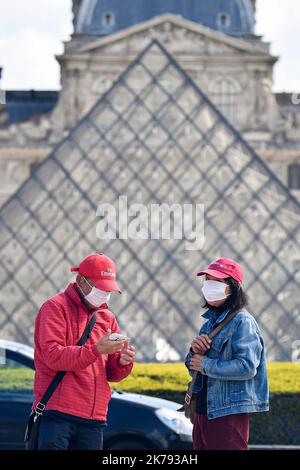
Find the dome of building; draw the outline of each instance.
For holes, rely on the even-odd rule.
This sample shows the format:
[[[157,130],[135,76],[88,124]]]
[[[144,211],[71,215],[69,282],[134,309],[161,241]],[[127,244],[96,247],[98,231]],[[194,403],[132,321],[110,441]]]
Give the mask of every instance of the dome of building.
[[[255,18],[255,0],[158,0],[81,0],[80,2],[76,1],[75,34],[100,35],[107,35],[150,19],[165,13],[171,13],[218,31],[231,35],[249,35],[254,34]]]

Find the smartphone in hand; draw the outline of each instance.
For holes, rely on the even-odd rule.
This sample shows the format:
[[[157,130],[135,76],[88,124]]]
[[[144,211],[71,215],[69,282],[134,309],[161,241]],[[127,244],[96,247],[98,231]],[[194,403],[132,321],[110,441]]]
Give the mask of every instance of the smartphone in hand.
[[[116,334],[118,333],[113,333],[109,336],[109,340],[112,341],[122,341],[128,339],[129,339],[126,335]]]

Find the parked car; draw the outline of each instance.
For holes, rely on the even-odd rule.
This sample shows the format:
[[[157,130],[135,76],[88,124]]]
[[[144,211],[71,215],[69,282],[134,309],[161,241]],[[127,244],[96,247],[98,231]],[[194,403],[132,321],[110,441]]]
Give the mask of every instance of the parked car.
[[[143,395],[118,391],[113,391],[108,414],[108,425],[104,432],[104,450],[188,450],[192,448],[192,426],[189,420],[184,417],[182,413],[176,411],[180,405],[174,402]],[[24,449],[23,437],[27,419],[34,399],[31,388],[32,378],[32,369],[34,369],[33,348],[23,344],[4,340],[0,340],[0,450]],[[22,386],[22,382],[27,381],[27,387]]]

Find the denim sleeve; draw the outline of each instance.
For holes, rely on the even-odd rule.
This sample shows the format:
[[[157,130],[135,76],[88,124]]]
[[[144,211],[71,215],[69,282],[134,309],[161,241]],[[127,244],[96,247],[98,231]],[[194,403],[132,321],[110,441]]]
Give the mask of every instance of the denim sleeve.
[[[190,370],[189,366],[190,364],[190,360],[193,354],[191,348],[190,349],[187,355],[186,354],[185,362],[185,366],[186,366],[188,370],[190,375],[193,376],[194,372],[194,370]],[[199,331],[198,336],[202,335],[202,334],[206,333],[207,322],[203,324]]]
[[[206,358],[201,362],[200,371],[210,377],[223,380],[247,380],[252,378],[256,375],[257,369],[260,363],[263,346],[259,332],[255,323],[250,317],[244,317],[238,325],[236,330],[232,337],[232,342],[231,342],[233,358],[229,360]]]

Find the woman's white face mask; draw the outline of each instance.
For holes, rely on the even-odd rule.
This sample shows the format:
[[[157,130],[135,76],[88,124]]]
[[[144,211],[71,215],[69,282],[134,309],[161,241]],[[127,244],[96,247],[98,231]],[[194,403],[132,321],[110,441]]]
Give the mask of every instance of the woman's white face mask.
[[[202,291],[203,294],[205,298],[208,302],[217,301],[225,299],[231,294],[225,294],[226,287],[229,286],[225,283],[217,281],[211,280],[205,280],[203,284]]]
[[[97,288],[93,286],[88,282],[86,278],[84,278],[87,283],[92,289],[89,294],[84,294],[81,289],[81,291],[83,294],[86,301],[90,304],[95,307],[100,307],[103,303],[107,304],[110,298],[111,294],[111,292],[104,291]]]

